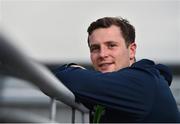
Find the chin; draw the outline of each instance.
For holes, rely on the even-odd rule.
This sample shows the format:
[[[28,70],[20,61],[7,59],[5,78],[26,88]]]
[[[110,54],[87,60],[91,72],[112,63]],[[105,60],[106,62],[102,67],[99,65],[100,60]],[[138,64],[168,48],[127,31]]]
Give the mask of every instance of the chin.
[[[105,73],[109,72],[113,72],[117,70],[112,69],[108,69],[106,70],[100,70],[100,72]]]
[[[113,67],[110,67],[106,68],[96,68],[96,70],[102,72],[102,73],[113,72],[118,71]]]

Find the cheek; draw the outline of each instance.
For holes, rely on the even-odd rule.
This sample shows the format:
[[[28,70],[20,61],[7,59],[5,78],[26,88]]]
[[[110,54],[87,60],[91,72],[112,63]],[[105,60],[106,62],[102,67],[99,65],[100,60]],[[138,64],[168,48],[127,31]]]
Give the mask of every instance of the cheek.
[[[113,56],[117,58],[118,59],[120,59],[125,56],[126,53],[124,51],[120,50],[113,52]]]
[[[117,54],[114,54],[114,56],[118,62],[127,61],[129,58],[129,54],[128,50],[124,50],[115,52]]]
[[[95,63],[96,60],[96,56],[94,54],[90,54],[90,56],[92,63]]]

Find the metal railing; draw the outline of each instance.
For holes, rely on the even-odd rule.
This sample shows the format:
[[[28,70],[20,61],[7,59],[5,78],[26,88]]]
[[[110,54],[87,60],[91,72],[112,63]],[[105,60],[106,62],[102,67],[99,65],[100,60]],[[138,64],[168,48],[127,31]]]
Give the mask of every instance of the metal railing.
[[[82,122],[84,122],[84,113],[88,113],[90,111],[80,103],[76,103],[74,94],[62,84],[60,80],[58,80],[50,70],[43,65],[35,61],[24,54],[16,45],[8,41],[12,41],[7,35],[0,32],[0,73],[2,74],[6,74],[20,78],[30,81],[33,85],[37,86],[41,91],[52,99],[51,102],[50,115],[50,119],[51,121],[55,121],[56,111],[56,100],[58,100],[64,103],[72,108],[72,123],[76,122],[75,121],[75,109],[76,109],[82,112]],[[0,117],[2,115],[3,115],[1,111]]]

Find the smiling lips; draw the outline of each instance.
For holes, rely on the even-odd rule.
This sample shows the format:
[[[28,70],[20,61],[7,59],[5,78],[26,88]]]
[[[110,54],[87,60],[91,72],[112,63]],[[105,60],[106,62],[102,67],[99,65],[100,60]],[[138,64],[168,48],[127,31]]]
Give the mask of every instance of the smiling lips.
[[[105,62],[107,63],[102,63],[98,65],[101,69],[106,69],[113,64],[115,63],[113,62]]]

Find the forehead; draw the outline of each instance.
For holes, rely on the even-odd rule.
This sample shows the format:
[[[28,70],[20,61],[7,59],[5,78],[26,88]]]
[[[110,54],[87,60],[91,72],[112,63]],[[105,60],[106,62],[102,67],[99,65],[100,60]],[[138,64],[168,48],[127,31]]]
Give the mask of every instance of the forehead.
[[[120,28],[118,26],[112,25],[111,27],[107,28],[99,28],[93,31],[91,35],[89,37],[89,43],[92,44],[101,42],[114,41],[118,42],[119,41],[124,40],[123,36],[122,36]]]

